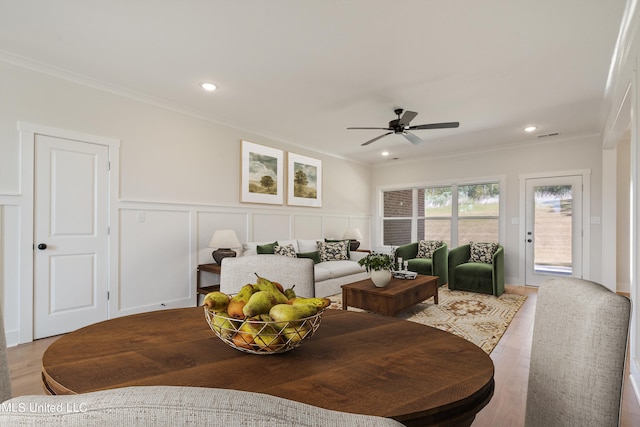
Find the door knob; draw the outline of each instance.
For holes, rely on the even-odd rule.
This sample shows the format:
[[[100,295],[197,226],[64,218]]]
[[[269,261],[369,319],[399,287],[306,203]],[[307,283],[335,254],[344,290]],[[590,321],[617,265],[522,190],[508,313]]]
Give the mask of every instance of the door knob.
[[[39,250],[43,250],[47,248],[47,245],[43,243],[39,243],[37,247]]]
[[[532,239],[527,239],[527,242],[531,243],[532,241]]]

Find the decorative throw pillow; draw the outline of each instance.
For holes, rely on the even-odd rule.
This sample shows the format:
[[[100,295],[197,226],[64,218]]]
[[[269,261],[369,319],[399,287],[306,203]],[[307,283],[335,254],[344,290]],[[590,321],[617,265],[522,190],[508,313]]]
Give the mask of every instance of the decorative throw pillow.
[[[347,254],[348,246],[348,241],[341,241],[337,242],[318,242],[318,251],[320,255],[320,262],[328,261],[347,260],[349,259]]]
[[[259,245],[257,245],[256,250],[257,254],[274,254],[274,250],[275,246],[278,246],[278,242],[276,240],[275,242],[267,244]]]
[[[498,243],[486,243],[470,242],[470,257],[469,262],[474,262],[492,264],[492,259],[494,254],[498,248]]]
[[[297,253],[297,257],[300,258],[309,258],[313,260],[314,264],[321,263],[319,251],[313,251],[311,252]]]
[[[433,253],[440,247],[443,245],[443,241],[434,241],[420,240],[418,244],[418,252],[416,258],[426,258],[430,259],[433,257]]]
[[[350,255],[350,240],[348,239],[325,239],[325,242],[329,243],[342,242],[346,242],[347,246],[347,259],[349,259]]]
[[[279,246],[279,245],[274,247],[274,254],[279,255],[295,258],[296,258],[296,253],[294,248],[293,245],[289,245]]]

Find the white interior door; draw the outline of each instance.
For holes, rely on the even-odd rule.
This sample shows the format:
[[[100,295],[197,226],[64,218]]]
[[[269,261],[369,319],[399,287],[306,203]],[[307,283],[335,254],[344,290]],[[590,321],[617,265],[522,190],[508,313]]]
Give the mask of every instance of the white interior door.
[[[36,134],[35,145],[34,248],[34,339],[65,333],[108,318],[108,168],[109,150],[107,146]]]
[[[547,278],[555,276],[582,277],[582,259],[583,221],[582,204],[583,194],[582,176],[574,175],[570,176],[542,178],[531,178],[526,180],[526,192],[525,281],[526,285],[538,285]]]

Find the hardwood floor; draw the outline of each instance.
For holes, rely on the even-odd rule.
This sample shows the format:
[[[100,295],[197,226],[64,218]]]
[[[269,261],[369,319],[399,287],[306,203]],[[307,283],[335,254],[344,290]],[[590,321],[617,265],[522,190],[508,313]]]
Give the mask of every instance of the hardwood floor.
[[[537,292],[536,288],[506,285],[508,292],[528,295],[527,300],[490,356],[495,363],[495,376],[496,386],[494,395],[489,405],[480,412],[473,423],[472,427],[500,427],[505,426],[514,427],[523,426],[525,409],[530,350]],[[48,346],[59,337],[53,337],[7,349],[14,396],[33,394],[45,394],[40,377],[41,361],[42,355]],[[640,406],[634,396],[628,381],[625,381],[623,396],[621,427],[640,426]]]

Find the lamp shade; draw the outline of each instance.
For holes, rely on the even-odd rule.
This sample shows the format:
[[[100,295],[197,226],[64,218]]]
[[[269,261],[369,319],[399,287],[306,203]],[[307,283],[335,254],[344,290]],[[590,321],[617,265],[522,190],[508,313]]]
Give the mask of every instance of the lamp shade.
[[[346,239],[359,240],[363,239],[363,237],[359,229],[360,228],[348,228],[345,233],[343,237],[344,238]]]
[[[214,248],[222,248],[227,249],[237,247],[241,247],[242,245],[233,230],[218,230],[214,232],[208,246]]]
[[[217,248],[212,254],[213,259],[219,264],[221,265],[222,260],[227,257],[235,257],[237,253],[229,248],[233,248],[242,246],[233,230],[216,230],[209,243],[209,247]]]

